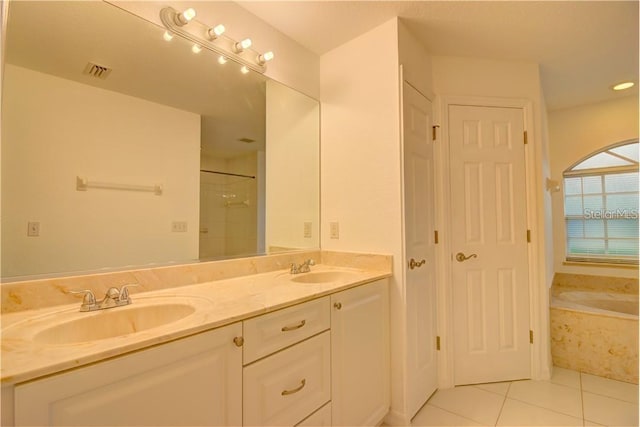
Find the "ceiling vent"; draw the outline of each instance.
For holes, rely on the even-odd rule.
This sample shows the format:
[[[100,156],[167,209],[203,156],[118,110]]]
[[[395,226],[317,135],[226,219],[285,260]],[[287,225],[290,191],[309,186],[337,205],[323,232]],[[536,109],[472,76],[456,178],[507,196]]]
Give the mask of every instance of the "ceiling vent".
[[[243,137],[244,138],[239,138],[238,141],[246,143],[254,143],[255,141],[254,139]]]
[[[113,69],[90,62],[88,62],[83,72],[83,73],[93,77],[98,78],[103,80],[107,78]]]

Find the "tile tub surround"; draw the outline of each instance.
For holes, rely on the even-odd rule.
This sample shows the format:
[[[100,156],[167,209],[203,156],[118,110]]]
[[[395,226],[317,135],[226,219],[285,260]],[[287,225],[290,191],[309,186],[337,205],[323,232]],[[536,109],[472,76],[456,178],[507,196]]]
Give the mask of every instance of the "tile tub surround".
[[[102,312],[79,313],[79,301],[70,304],[2,314],[2,342],[1,377],[3,385],[21,382],[102,360],[108,358],[191,335],[324,296],[375,280],[391,276],[391,263],[385,264],[387,257],[381,257],[376,269],[338,267],[320,264],[313,267],[313,271],[348,271],[352,273],[349,278],[320,283],[297,283],[292,281],[288,268],[261,273],[160,290],[132,293],[133,305],[155,304],[159,300],[196,299],[198,308],[194,314],[172,323],[126,335],[100,340],[61,345],[51,345],[40,343],[35,340],[39,331],[57,322],[41,321],[49,316],[53,319],[70,319]],[[381,265],[388,265],[388,269],[381,269]]]
[[[638,384],[638,320],[551,307],[550,311],[551,331],[551,351],[554,365],[561,367],[617,380]]]
[[[550,309],[551,335],[551,352],[554,365],[617,380],[638,384],[638,319],[622,315],[618,316],[614,313],[595,313],[579,307],[570,308],[556,307],[552,305]],[[551,300],[567,291],[584,291],[592,293],[629,294],[638,295],[638,278],[625,278],[559,273],[555,273],[551,290]]]
[[[132,283],[140,285],[131,289],[132,294],[191,285],[274,271],[288,268],[291,263],[301,263],[308,259],[313,259],[319,264],[334,266],[345,266],[369,270],[392,271],[392,257],[387,255],[310,250],[276,254],[272,255],[176,265],[70,276],[0,284],[2,314],[68,304],[72,302],[81,303],[83,296],[67,294],[69,290],[91,289],[97,298],[101,298],[110,287],[120,287]]]

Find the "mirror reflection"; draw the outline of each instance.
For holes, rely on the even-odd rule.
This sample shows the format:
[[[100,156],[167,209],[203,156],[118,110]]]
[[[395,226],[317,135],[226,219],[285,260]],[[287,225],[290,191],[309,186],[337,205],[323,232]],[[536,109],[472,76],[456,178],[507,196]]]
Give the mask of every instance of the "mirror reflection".
[[[254,72],[242,74],[237,63],[219,64],[217,55],[205,49],[195,54],[192,44],[176,35],[170,42],[163,38],[164,29],[105,2],[27,2],[10,3],[4,71],[2,117],[2,280],[30,276],[124,268],[263,254],[278,251],[319,247],[319,102]]]

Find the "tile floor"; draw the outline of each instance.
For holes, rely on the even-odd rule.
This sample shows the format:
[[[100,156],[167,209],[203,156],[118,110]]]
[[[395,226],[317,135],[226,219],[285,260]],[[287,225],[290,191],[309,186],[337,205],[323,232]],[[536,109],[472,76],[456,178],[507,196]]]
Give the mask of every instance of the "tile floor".
[[[412,426],[607,426],[638,426],[638,385],[631,384],[555,367],[550,381],[536,381],[528,380],[466,386],[440,390],[435,393],[412,420]]]

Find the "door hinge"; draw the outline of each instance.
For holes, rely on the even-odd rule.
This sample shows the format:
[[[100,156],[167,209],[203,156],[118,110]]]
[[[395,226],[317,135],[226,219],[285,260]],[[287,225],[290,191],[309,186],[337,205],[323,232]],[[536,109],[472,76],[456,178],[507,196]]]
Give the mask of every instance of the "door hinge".
[[[532,345],[534,341],[534,334],[532,330],[530,330],[529,333],[529,340]]]
[[[529,230],[528,229],[526,234],[527,242],[528,243],[532,242],[531,241],[531,231]]]
[[[528,135],[527,131],[524,131],[524,143],[525,145],[528,144]]]
[[[432,140],[436,141],[436,129],[439,128],[439,125],[433,125],[432,128]]]
[[[439,243],[439,238],[438,231],[436,230],[434,230],[434,243],[437,244]]]
[[[436,338],[436,350],[438,350],[439,351],[441,347],[440,344],[440,338],[438,335]]]

